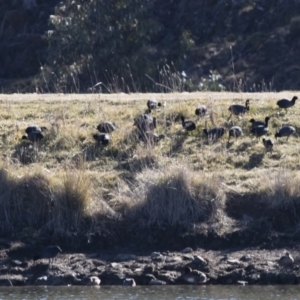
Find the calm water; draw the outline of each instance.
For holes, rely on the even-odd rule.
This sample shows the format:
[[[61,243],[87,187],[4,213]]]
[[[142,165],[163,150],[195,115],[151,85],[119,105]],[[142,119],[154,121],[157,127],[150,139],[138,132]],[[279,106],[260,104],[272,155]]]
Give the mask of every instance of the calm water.
[[[300,299],[300,286],[171,286],[163,287],[159,286],[149,287],[134,287],[105,286],[101,287],[6,287],[0,287],[0,300],[16,299],[19,300],[32,300],[36,299],[43,300],[63,300],[67,299],[78,300],[94,300],[98,299],[105,300],[143,300],[167,300],[172,299],[181,300],[185,299],[190,300],[241,300],[260,299],[264,300],[285,299]]]

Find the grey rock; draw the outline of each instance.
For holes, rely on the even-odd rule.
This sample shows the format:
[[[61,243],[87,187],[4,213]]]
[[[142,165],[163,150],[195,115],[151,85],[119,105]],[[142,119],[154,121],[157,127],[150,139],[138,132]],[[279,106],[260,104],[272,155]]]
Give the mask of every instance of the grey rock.
[[[202,257],[199,255],[195,255],[193,259],[193,263],[203,265],[203,266],[207,265],[207,261]]]
[[[155,279],[151,279],[149,283],[149,285],[164,285],[167,283],[161,280]]]
[[[190,247],[187,247],[185,248],[180,252],[185,253],[192,253],[193,251],[194,250]]]
[[[125,278],[123,282],[123,285],[126,286],[136,286],[136,283],[134,279],[132,278]]]

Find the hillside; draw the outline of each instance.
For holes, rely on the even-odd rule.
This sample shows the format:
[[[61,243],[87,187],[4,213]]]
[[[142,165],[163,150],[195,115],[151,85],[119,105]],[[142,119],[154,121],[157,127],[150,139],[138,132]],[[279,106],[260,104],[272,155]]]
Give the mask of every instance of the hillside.
[[[19,1],[1,3],[0,62],[0,87],[3,92],[36,92],[88,92],[92,86],[98,82],[104,83],[100,86],[102,92],[137,92],[146,91],[161,92],[193,90],[262,91],[294,90],[299,88],[299,55],[300,19],[298,15],[300,5],[298,1],[264,1],[246,0],[242,1],[224,0],[189,1],[185,0],[167,1],[151,1],[144,5],[139,1],[118,1],[113,4],[103,0],[82,2],[78,0],[70,2],[64,0],[55,8],[59,1],[37,1],[37,6],[25,9]],[[180,76],[182,70],[187,74],[187,79]],[[28,0],[23,3],[32,3]]]

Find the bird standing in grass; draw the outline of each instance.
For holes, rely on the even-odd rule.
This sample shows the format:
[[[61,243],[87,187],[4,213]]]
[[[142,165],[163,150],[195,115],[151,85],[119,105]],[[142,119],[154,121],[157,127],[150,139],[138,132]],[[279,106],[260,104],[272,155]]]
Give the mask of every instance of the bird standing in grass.
[[[296,96],[295,96],[291,99],[287,99],[285,98],[278,101],[277,102],[277,106],[278,104],[279,108],[284,109],[285,109],[285,110],[287,114],[287,108],[289,108],[295,105],[295,101],[299,98]]]
[[[115,129],[115,124],[114,122],[106,121],[101,123],[97,126],[97,130],[101,133],[110,133],[114,131]]]
[[[249,121],[251,124],[251,128],[253,128],[257,126],[265,126],[268,122],[270,119],[270,118],[268,115],[266,118],[265,116],[265,120],[264,122],[262,121],[257,121],[254,119],[253,118],[249,120],[251,121]]]
[[[34,143],[41,141],[44,137],[42,133],[44,131],[48,129],[45,127],[41,127],[37,125],[29,125],[25,130],[26,135],[24,135],[22,136],[22,140],[28,140]]]
[[[290,136],[296,131],[294,127],[292,126],[285,126],[281,128],[280,129],[276,134],[275,132],[275,138],[277,139],[278,137],[282,137],[286,136],[287,137],[286,142],[287,142]]]
[[[204,134],[206,135],[209,141],[215,141],[217,140],[225,134],[226,130],[222,127],[217,127],[215,128],[214,128],[209,131],[208,132],[206,128],[204,129],[203,130]]]
[[[56,245],[52,246],[49,246],[45,248],[37,255],[32,259],[35,261],[41,259],[49,259],[49,263],[50,269],[52,265],[53,267],[53,263],[56,256],[62,251],[60,247]]]
[[[204,117],[206,115],[207,111],[207,107],[204,105],[198,105],[195,111],[195,115],[199,117],[197,118]]]
[[[145,113],[139,116],[134,119],[134,126],[136,126],[140,132],[144,133],[145,132],[154,130],[156,127],[156,118],[151,116],[147,113]]]
[[[110,142],[110,136],[106,133],[100,133],[98,134],[93,134],[93,137],[95,141],[99,144],[103,145],[104,146],[109,144]]]
[[[258,139],[262,136],[267,134],[268,132],[268,124],[269,120],[270,119],[266,118],[265,123],[264,125],[259,125],[252,128],[250,132],[255,135]]]
[[[240,116],[238,115],[243,115],[247,112],[248,112],[250,108],[249,104],[250,106],[250,101],[248,98],[245,103],[245,106],[237,104],[231,105],[228,110],[231,112],[229,119],[230,119],[230,118],[232,114],[235,115]]]
[[[32,125],[28,126],[25,130],[26,134],[28,134],[32,132],[38,132],[42,133],[40,132],[47,130],[47,128],[43,126],[42,127],[37,125]]]
[[[271,151],[272,153],[274,143],[273,142],[271,139],[267,139],[263,138],[263,144],[266,150],[267,151]]]
[[[186,120],[184,116],[181,116],[182,127],[187,131],[192,131],[196,129],[196,125],[195,122],[194,122],[190,120]]]
[[[149,99],[147,102],[147,106],[149,110],[156,109],[158,108],[156,107],[160,107],[163,105],[159,102],[158,102],[154,99]]]
[[[22,138],[22,140],[28,140],[32,142],[33,143],[35,143],[41,141],[44,137],[42,133],[37,131],[33,131],[27,134],[28,135],[23,135]]]
[[[242,131],[241,127],[237,126],[234,126],[230,128],[229,133],[228,142],[230,138],[231,137],[235,137],[237,140],[237,137],[239,137],[243,135],[243,131]]]

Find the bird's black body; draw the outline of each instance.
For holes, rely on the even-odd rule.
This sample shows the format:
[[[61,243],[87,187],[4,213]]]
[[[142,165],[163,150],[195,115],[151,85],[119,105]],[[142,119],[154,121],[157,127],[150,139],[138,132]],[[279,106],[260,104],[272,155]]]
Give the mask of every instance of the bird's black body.
[[[249,98],[248,100],[246,100],[245,106],[237,104],[231,105],[228,110],[232,113],[230,114],[237,115],[242,115],[249,111],[250,107],[249,106],[250,102]]]
[[[291,99],[287,99],[285,98],[278,101],[277,102],[278,107],[282,109],[285,109],[287,113],[287,108],[289,108],[295,105],[295,101],[299,98],[296,96],[295,96]]]
[[[203,129],[204,134],[206,135],[209,140],[214,141],[218,140],[221,137],[225,134],[226,130],[222,127],[217,127],[212,129],[208,131],[206,130],[208,129]]]
[[[26,134],[29,134],[33,132],[38,132],[42,133],[40,132],[47,130],[47,128],[43,126],[41,127],[37,125],[32,125],[28,126],[25,130]]]
[[[102,145],[104,145],[104,146],[109,144],[110,142],[110,136],[106,133],[100,133],[98,134],[93,134],[93,137],[96,142]]]
[[[270,119],[266,118],[265,123],[263,125],[259,125],[252,128],[250,132],[258,138],[260,138],[262,136],[267,134],[268,132],[268,124],[269,120]]]
[[[200,105],[196,108],[195,112],[195,116],[196,114],[200,119],[200,117],[204,117],[206,115],[207,111],[207,107],[204,105]]]
[[[289,138],[292,134],[294,134],[296,130],[295,129],[293,126],[285,126],[281,128],[280,129],[276,134],[275,132],[275,138],[277,139],[279,137],[287,137],[287,141],[286,139],[287,142]]]
[[[269,123],[268,122],[270,119],[270,117],[266,116],[268,117],[266,117],[264,122],[262,121],[257,121],[254,119],[252,117],[252,120],[251,118],[249,122],[251,123],[251,127],[253,128],[259,126],[267,126],[265,125]]]
[[[106,121],[101,123],[97,126],[97,130],[101,133],[110,133],[114,131],[115,130],[115,126],[114,122]]]
[[[263,138],[263,144],[266,150],[267,151],[271,151],[273,150],[273,146],[274,144],[272,140],[271,139],[267,139]]]
[[[243,131],[242,131],[241,127],[237,126],[234,126],[230,128],[229,133],[229,140],[231,136],[232,137],[236,137],[235,138],[239,137],[243,135]]]
[[[185,117],[183,116],[181,116],[182,127],[187,131],[192,131],[196,129],[196,126],[195,122],[194,122],[190,120],[185,120]]]

